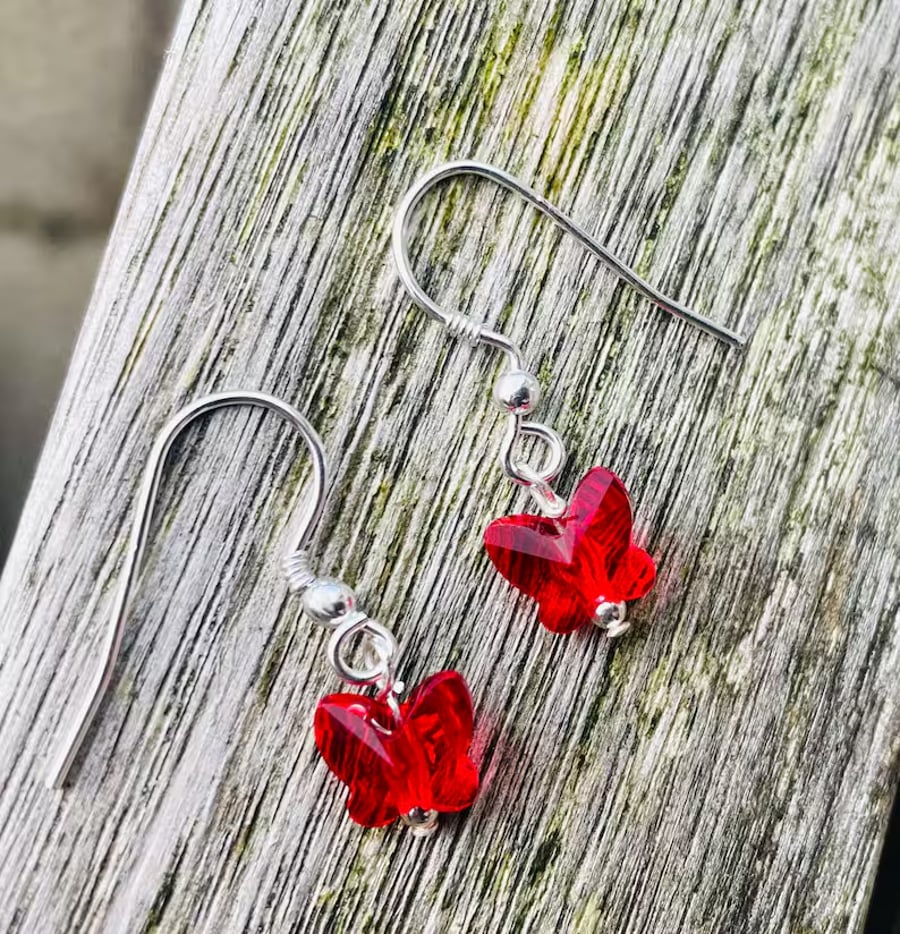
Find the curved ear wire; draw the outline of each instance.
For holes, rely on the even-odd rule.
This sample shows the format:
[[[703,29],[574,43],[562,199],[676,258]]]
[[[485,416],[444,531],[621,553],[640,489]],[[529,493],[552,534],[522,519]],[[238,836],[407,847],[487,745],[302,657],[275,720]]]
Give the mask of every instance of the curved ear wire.
[[[88,699],[49,779],[50,788],[62,788],[99,708],[102,699],[109,686],[121,645],[130,592],[138,572],[148,536],[165,461],[174,441],[193,421],[216,410],[234,406],[260,407],[279,414],[299,432],[307,444],[312,460],[314,498],[302,521],[298,537],[298,552],[303,549],[321,517],[325,500],[327,469],[322,443],[315,429],[299,411],[273,396],[251,391],[229,391],[203,397],[184,407],[163,427],[152,449],[143,477],[127,552],[120,574],[120,582],[109,620],[106,636],[104,661],[96,674]]]
[[[449,328],[454,335],[466,337],[473,343],[484,343],[507,353],[512,368],[524,369],[517,345],[504,335],[479,324],[466,315],[444,311],[424,291],[413,274],[408,249],[410,217],[427,192],[440,183],[456,176],[473,175],[487,179],[519,195],[578,241],[589,252],[595,256],[623,280],[665,311],[684,320],[732,347],[743,348],[745,341],[743,337],[669,298],[645,281],[575,222],[545,198],[503,170],[477,161],[467,160],[443,164],[422,176],[406,194],[395,215],[392,237],[393,253],[401,281],[415,302],[423,309]]]

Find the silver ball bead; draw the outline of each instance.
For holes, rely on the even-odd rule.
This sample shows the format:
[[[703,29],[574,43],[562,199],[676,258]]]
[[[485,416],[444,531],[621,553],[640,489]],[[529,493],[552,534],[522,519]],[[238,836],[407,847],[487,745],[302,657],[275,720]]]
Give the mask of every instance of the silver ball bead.
[[[622,634],[630,628],[630,624],[626,620],[626,612],[627,608],[625,602],[614,603],[610,602],[604,602],[598,605],[594,615],[594,623],[606,632],[607,636],[613,638]]]
[[[342,582],[327,578],[317,580],[308,587],[303,594],[302,599],[303,608],[306,613],[313,621],[323,624],[331,624],[354,609],[356,602],[356,598],[352,589]]]
[[[420,807],[416,807],[407,813],[400,816],[403,823],[410,828],[414,836],[421,837],[432,835],[438,826],[438,812],[435,810],[425,810]]]
[[[500,408],[513,414],[527,414],[536,408],[540,400],[540,386],[537,379],[529,373],[519,370],[511,370],[501,375],[494,384],[493,393],[493,398]]]

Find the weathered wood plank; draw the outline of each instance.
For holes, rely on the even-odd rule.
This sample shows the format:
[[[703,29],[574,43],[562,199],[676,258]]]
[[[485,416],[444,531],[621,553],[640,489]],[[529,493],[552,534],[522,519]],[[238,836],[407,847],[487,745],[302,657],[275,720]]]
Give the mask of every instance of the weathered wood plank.
[[[5,930],[388,930],[845,931],[860,927],[898,772],[898,548],[900,544],[900,367],[897,258],[900,17],[896,3],[855,0],[810,5],[699,0],[679,4],[611,3],[193,3],[184,8],[52,429],[0,588],[0,926]],[[316,698],[337,686],[323,658],[323,634],[299,619],[277,567],[304,472],[289,434],[263,417],[223,414],[181,451],[168,479],[118,674],[70,793],[55,802],[41,780],[94,665],[139,474],[155,431],[179,404],[205,391],[237,385],[274,391],[302,407],[324,435],[337,479],[320,545],[320,565],[354,583],[367,608],[402,637],[409,679],[452,663],[473,685],[484,791],[476,806],[425,842],[398,831],[364,833],[344,818],[341,792],[316,756],[309,727]],[[561,490],[595,461],[614,467],[631,486],[640,528],[662,570],[658,590],[636,609],[637,629],[610,647],[598,633],[562,640],[545,633],[489,567],[478,540],[488,519],[525,502],[507,486],[493,459],[503,426],[485,402],[496,360],[446,341],[398,289],[386,248],[392,207],[419,172],[446,157],[478,156],[506,167],[551,195],[658,284],[753,338],[742,359],[648,307],[515,200],[478,185],[452,188],[421,223],[419,264],[435,293],[518,336],[546,385],[542,416],[566,437],[572,457]]]

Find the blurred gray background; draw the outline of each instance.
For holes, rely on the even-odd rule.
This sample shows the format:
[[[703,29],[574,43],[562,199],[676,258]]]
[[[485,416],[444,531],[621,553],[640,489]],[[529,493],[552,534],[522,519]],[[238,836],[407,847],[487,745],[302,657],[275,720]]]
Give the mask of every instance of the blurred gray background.
[[[0,5],[0,567],[4,559],[82,316],[174,18],[178,0],[4,0]]]

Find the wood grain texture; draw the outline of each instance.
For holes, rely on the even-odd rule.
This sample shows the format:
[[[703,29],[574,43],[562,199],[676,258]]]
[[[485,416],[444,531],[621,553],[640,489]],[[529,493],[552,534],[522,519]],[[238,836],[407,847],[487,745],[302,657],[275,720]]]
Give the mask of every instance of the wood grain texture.
[[[74,359],[0,589],[0,929],[7,931],[844,931],[860,929],[900,766],[898,555],[900,544],[900,265],[896,251],[900,182],[900,10],[892,0],[636,2],[188,2],[182,12]],[[401,637],[407,681],[451,664],[466,674],[474,694],[483,795],[431,840],[357,828],[344,817],[342,791],[316,756],[310,726],[316,698],[338,686],[324,659],[324,634],[301,619],[278,571],[307,470],[297,443],[271,416],[223,413],[176,450],[112,690],[67,796],[54,800],[42,779],[96,661],[140,471],[155,432],[181,402],[226,386],[270,390],[301,406],[324,435],[336,480],[318,543],[318,567],[354,583],[366,609]],[[489,518],[526,505],[495,464],[503,425],[486,400],[498,359],[446,340],[398,288],[386,245],[393,206],[418,173],[445,158],[475,156],[500,164],[547,193],[661,287],[753,338],[743,358],[647,306],[517,200],[474,182],[430,199],[417,238],[417,266],[436,295],[516,336],[546,388],[541,414],[569,443],[563,493],[595,462],[615,468],[635,497],[637,530],[660,564],[658,589],[634,609],[635,630],[612,646],[597,632],[555,639],[491,569],[479,541]]]

